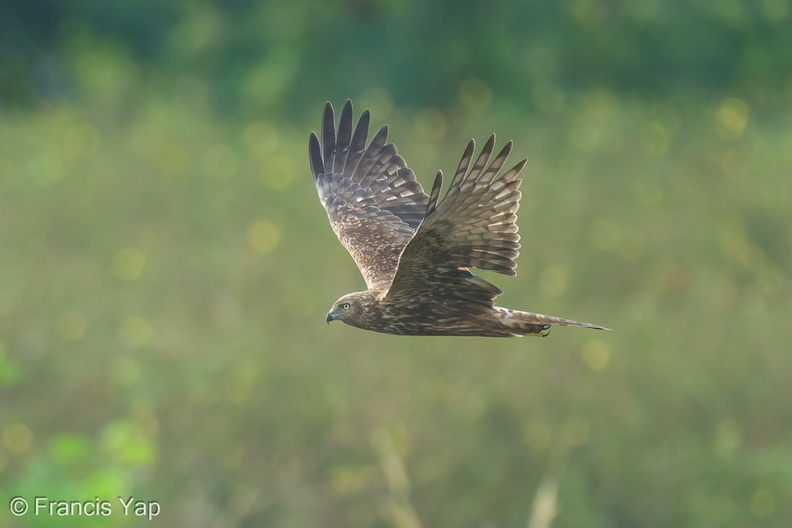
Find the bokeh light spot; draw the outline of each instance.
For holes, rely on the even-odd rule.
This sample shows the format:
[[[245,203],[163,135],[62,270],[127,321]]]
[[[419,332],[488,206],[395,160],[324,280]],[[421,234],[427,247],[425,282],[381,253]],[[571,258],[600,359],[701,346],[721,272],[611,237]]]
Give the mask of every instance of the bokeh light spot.
[[[251,224],[247,230],[247,238],[249,246],[256,251],[262,253],[268,253],[274,250],[278,245],[280,241],[280,228],[274,223],[267,220],[260,220]]]
[[[112,266],[114,272],[118,278],[127,281],[133,281],[139,278],[142,274],[146,266],[146,259],[142,252],[136,249],[131,248],[127,248],[116,253],[113,259]]]
[[[591,340],[585,344],[581,352],[581,357],[584,364],[592,371],[599,371],[604,369],[610,361],[610,349],[603,341],[597,340]]]
[[[49,451],[52,458],[60,463],[67,464],[78,462],[85,459],[90,454],[90,446],[85,437],[77,434],[60,433],[52,437],[49,443]]]
[[[153,335],[153,326],[149,320],[144,317],[127,317],[119,327],[119,337],[124,344],[133,348],[144,346],[151,342]]]
[[[619,227],[615,222],[602,218],[598,218],[592,225],[590,233],[590,238],[593,245],[599,249],[606,250],[614,248],[618,243],[621,235]]]
[[[606,10],[605,5],[594,0],[572,0],[564,4],[568,13],[582,25],[591,28],[600,26],[606,18]]]
[[[601,124],[606,123],[616,112],[619,108],[619,103],[618,99],[614,94],[607,90],[601,90],[597,89],[590,92],[585,95],[584,101],[584,113],[588,118]]]
[[[258,121],[247,124],[243,132],[243,137],[246,145],[252,152],[269,152],[274,150],[279,144],[279,136],[277,131],[270,123],[263,121]]]
[[[2,436],[2,441],[3,445],[10,453],[19,455],[27,452],[31,448],[33,440],[33,435],[29,428],[24,423],[14,422],[9,424],[3,429]]]
[[[470,78],[462,81],[459,86],[458,98],[461,106],[467,111],[474,112],[482,111],[488,107],[492,99],[492,90],[486,82],[478,78]]]
[[[65,174],[62,161],[54,152],[45,152],[40,156],[29,159],[25,165],[25,171],[26,176],[40,185],[46,187],[63,178]]]
[[[612,93],[604,90],[595,90],[586,94],[581,102],[581,106],[576,112],[567,132],[568,139],[571,145],[582,152],[591,152],[600,146],[603,141],[607,139],[608,127],[618,109],[618,101]]]
[[[723,454],[726,454],[732,452],[742,444],[743,435],[738,423],[733,419],[727,419],[720,423],[717,429],[715,442],[717,451]]]
[[[739,136],[747,126],[750,108],[746,102],[737,98],[730,97],[723,100],[716,112],[716,118],[722,138],[734,138]]]
[[[120,420],[109,424],[102,433],[102,439],[103,447],[119,462],[135,465],[147,464],[153,461],[155,453],[155,446],[132,421]]]
[[[58,337],[64,341],[78,341],[84,336],[87,325],[87,321],[85,315],[81,312],[77,310],[69,310],[61,314],[58,319],[56,329]]]
[[[95,496],[102,497],[106,496],[127,495],[131,493],[131,486],[130,482],[132,479],[128,470],[117,466],[105,467],[90,474],[83,480],[82,484],[88,496]]]
[[[378,478],[370,466],[339,466],[333,468],[330,475],[332,488],[340,494],[345,494],[355,492],[362,490],[371,485]]]

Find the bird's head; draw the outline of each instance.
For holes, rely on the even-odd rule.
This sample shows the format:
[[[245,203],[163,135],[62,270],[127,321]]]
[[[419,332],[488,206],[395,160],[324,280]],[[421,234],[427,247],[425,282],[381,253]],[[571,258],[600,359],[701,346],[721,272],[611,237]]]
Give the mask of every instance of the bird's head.
[[[340,320],[350,325],[358,327],[365,327],[368,309],[371,299],[370,291],[347,294],[337,300],[333,305],[326,318],[328,325],[331,321]]]

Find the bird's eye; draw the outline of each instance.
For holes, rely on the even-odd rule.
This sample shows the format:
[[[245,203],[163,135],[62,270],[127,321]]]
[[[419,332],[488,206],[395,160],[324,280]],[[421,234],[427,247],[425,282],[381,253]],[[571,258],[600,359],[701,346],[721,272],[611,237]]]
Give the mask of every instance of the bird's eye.
[[[350,304],[349,303],[345,303],[341,305],[342,309],[346,310],[350,308]]]

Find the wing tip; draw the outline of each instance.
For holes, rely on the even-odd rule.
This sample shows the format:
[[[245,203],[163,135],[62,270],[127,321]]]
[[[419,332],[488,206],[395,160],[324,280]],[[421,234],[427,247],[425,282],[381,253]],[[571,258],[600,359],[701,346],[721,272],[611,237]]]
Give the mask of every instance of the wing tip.
[[[496,141],[496,134],[492,133],[485,144],[485,145],[482,150],[489,150],[491,151]]]
[[[442,171],[438,171],[433,184],[428,203],[427,207],[426,218],[436,209],[437,203],[442,187],[443,175]]]
[[[324,162],[322,156],[318,137],[315,132],[311,131],[309,138],[309,158],[311,170],[315,180],[318,176],[324,172]]]
[[[518,175],[522,172],[528,161],[527,157],[519,162],[505,174],[513,174],[512,179],[516,180]]]
[[[327,125],[329,123],[334,124],[334,108],[331,102],[327,101],[324,107],[322,117],[322,121],[323,125]]]
[[[341,116],[342,121],[346,115],[351,124],[353,112],[353,107],[351,99],[347,99],[342,107]]]

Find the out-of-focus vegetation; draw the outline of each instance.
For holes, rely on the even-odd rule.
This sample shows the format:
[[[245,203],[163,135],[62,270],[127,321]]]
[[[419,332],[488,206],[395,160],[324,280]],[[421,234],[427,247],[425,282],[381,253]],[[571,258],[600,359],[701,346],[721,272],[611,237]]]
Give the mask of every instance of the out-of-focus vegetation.
[[[5,1],[0,9],[0,468],[0,526],[136,526],[143,521],[123,516],[118,496],[160,501],[157,526],[426,526],[559,527],[787,526],[792,517],[791,286],[792,252],[792,9],[786,1],[660,2],[503,2],[488,7],[471,2],[150,2],[128,0],[117,3]],[[391,124],[391,138],[425,184],[438,168],[452,171],[468,137],[515,139],[515,156],[529,157],[520,222],[524,246],[516,279],[487,275],[506,291],[501,304],[600,323],[614,332],[557,329],[546,339],[403,338],[324,324],[324,313],[339,295],[364,287],[357,270],[328,227],[308,172],[306,143],[327,98],[339,105],[347,97],[372,111],[374,125]],[[111,517],[12,516],[5,505],[14,496],[115,503]]]
[[[138,83],[205,100],[220,112],[248,116],[261,112],[284,119],[297,110],[303,118],[315,113],[308,101],[327,99],[329,94],[355,95],[376,86],[386,90],[400,109],[443,105],[455,95],[459,82],[472,76],[490,81],[496,94],[516,110],[533,109],[536,96],[556,87],[575,91],[598,87],[623,94],[668,98],[671,94],[682,99],[718,92],[788,106],[788,96],[792,66],[792,5],[786,0],[635,0],[631,1],[577,0],[502,1],[492,4],[472,1],[368,0],[335,0],[319,3],[308,0],[199,0],[90,2],[77,0],[6,0],[0,8],[0,100],[32,104],[41,96],[56,98],[90,97],[85,88],[86,77],[114,78],[127,89],[133,108],[151,96],[149,92],[136,93]]]

